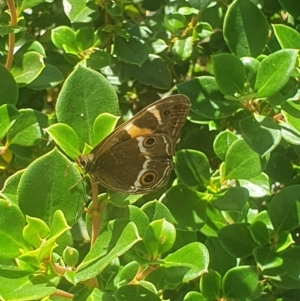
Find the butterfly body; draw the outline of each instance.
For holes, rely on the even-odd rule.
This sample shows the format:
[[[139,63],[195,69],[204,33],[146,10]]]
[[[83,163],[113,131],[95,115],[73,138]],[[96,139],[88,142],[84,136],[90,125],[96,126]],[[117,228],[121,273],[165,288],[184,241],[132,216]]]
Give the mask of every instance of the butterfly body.
[[[167,181],[171,172],[174,168],[174,164],[172,159],[175,153],[175,146],[180,134],[181,129],[186,119],[190,106],[190,102],[188,98],[182,95],[174,95],[156,102],[142,110],[131,119],[120,126],[93,149],[90,154],[81,156],[77,158],[77,162],[85,172],[89,174],[96,182],[109,189],[116,191],[125,192],[133,194],[140,193],[148,193],[157,189],[164,185]]]

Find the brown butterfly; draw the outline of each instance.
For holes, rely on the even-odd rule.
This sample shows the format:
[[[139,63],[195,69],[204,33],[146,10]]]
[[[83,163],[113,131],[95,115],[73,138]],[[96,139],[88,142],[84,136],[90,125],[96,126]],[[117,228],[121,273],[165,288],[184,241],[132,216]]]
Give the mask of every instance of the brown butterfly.
[[[185,95],[174,95],[157,101],[143,109],[131,119],[121,125],[95,147],[89,154],[79,156],[76,161],[86,174],[87,173],[97,182],[103,186],[111,190],[133,194],[144,193],[148,193],[158,189],[168,181],[170,174],[174,167],[173,158],[175,154],[175,146],[189,111],[190,107],[190,101]]]

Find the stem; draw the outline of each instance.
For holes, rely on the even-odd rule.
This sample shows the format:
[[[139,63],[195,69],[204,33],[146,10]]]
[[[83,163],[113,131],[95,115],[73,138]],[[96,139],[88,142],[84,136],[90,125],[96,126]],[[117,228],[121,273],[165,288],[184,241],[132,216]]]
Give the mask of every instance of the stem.
[[[10,33],[8,37],[8,52],[5,67],[9,70],[11,69],[13,58],[13,54],[15,43],[15,35],[14,33]],[[17,13],[15,5],[13,0],[7,0],[7,5],[10,12],[11,18],[10,25],[12,26],[16,26],[17,24]]]
[[[100,217],[99,207],[98,196],[98,183],[91,179],[92,193],[92,221],[91,240],[91,247],[92,247],[99,233]]]
[[[57,289],[53,295],[56,296],[58,296],[66,298],[71,299],[75,296],[74,295],[64,291],[58,289],[58,291]]]

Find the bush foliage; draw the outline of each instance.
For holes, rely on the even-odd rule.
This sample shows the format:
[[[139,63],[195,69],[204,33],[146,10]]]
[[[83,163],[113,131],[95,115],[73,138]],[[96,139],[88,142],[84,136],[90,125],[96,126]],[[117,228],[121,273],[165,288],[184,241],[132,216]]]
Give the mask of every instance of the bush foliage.
[[[1,2],[0,29],[0,185],[0,300],[66,300],[143,301],[268,300],[300,301],[300,185],[299,181],[300,137],[299,69],[300,29],[300,0],[99,0],[95,1],[69,0],[9,0]],[[73,162],[81,153],[86,153],[115,128],[120,112],[124,121],[153,101],[173,93],[184,94],[190,98],[192,106],[178,145],[175,159],[176,169],[166,187],[147,195],[128,195],[96,189],[94,184],[82,180],[82,173]]]

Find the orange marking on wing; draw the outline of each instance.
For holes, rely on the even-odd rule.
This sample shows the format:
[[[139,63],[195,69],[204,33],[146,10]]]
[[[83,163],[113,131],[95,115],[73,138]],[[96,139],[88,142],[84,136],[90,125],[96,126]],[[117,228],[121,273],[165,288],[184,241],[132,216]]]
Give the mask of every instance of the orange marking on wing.
[[[142,135],[152,134],[151,133],[153,132],[150,129],[146,128],[140,128],[132,124],[129,124],[124,128],[132,138]]]

